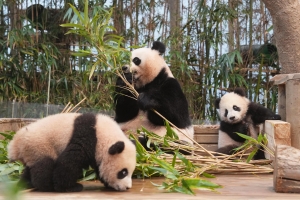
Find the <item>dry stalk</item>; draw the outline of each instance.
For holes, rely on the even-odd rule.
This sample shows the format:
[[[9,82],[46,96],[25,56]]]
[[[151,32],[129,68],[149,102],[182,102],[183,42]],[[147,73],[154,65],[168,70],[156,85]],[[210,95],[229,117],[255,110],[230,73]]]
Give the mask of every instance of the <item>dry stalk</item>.
[[[77,112],[79,111],[80,107],[78,107],[82,102],[86,100],[86,97],[83,99],[78,103],[74,106],[69,102],[65,107],[61,113],[67,113],[71,112],[76,108],[78,109],[74,111]]]

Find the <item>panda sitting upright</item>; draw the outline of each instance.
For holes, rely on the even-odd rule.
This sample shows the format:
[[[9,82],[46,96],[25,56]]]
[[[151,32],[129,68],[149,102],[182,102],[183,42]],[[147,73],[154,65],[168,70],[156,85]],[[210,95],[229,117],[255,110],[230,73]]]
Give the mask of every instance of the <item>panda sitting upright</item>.
[[[126,78],[129,79],[132,72],[134,87],[139,94],[137,99],[134,103],[132,100],[133,95],[129,92],[121,88],[125,85],[119,78],[116,85],[116,92],[118,93],[115,97],[115,119],[119,124],[122,130],[126,133],[131,132],[135,132],[142,127],[161,136],[166,135],[166,130],[163,118],[156,114],[154,111],[155,110],[163,116],[183,132],[191,138],[193,138],[194,132],[189,115],[188,107],[188,103],[179,83],[174,77],[170,69],[167,65],[162,55],[165,51],[165,45],[159,41],[153,42],[152,48],[139,48],[132,51],[131,56],[131,64],[130,69],[131,73],[128,72],[124,73]],[[173,129],[181,141],[192,143],[186,136],[176,129]]]
[[[257,138],[258,134],[257,125],[264,123],[265,120],[279,120],[282,118],[280,116],[274,113],[269,109],[266,108],[259,104],[250,101],[245,95],[245,91],[241,88],[236,88],[234,91],[226,94],[220,98],[216,99],[215,104],[216,108],[219,109],[219,115],[221,120],[220,125],[218,143],[218,148],[217,152],[227,154],[233,154],[233,149],[242,145],[245,140],[244,138],[240,137],[237,133],[245,134],[254,138]],[[254,157],[256,159],[264,159],[264,152],[260,149]]]

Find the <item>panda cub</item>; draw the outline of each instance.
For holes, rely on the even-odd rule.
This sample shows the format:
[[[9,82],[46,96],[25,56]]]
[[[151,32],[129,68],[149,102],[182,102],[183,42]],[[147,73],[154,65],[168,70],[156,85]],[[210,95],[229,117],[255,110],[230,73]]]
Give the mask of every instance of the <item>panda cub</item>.
[[[191,138],[193,138],[194,132],[191,122],[188,109],[188,103],[179,83],[174,77],[170,69],[167,65],[162,55],[165,53],[165,45],[162,43],[157,41],[153,43],[152,48],[140,48],[136,49],[131,52],[131,59],[130,72],[124,73],[125,77],[129,78],[133,76],[134,87],[139,94],[137,100],[133,101],[132,94],[118,89],[119,94],[115,96],[115,119],[119,124],[124,133],[135,132],[142,127],[161,136],[166,135],[166,130],[163,118],[156,114],[154,111],[155,110],[167,119],[183,132]],[[176,129],[173,129],[176,133],[181,141],[192,143],[186,136]],[[116,88],[123,86],[124,82],[120,81],[117,81]]]
[[[275,114],[269,109],[266,108],[259,104],[250,101],[245,95],[245,91],[241,88],[236,88],[234,91],[226,94],[220,98],[216,99],[215,104],[216,108],[219,109],[220,125],[218,143],[218,148],[217,152],[228,154],[233,154],[233,149],[242,145],[245,139],[236,134],[238,132],[252,137],[257,139],[258,133],[258,129],[257,125],[264,123],[265,120],[280,120],[281,118],[279,115]],[[263,150],[259,150],[254,158],[257,159],[263,159],[265,158]]]
[[[20,180],[24,182],[30,187],[33,187],[41,191],[72,192],[82,191],[83,186],[76,181],[82,177],[82,169],[90,166],[95,169],[97,176],[104,185],[122,191],[132,187],[132,181],[131,177],[135,168],[136,162],[136,153],[135,146],[124,134],[116,122],[108,116],[102,115],[70,113],[51,115],[39,120],[22,128],[17,132],[8,146],[8,156],[11,161],[20,161],[26,166]]]

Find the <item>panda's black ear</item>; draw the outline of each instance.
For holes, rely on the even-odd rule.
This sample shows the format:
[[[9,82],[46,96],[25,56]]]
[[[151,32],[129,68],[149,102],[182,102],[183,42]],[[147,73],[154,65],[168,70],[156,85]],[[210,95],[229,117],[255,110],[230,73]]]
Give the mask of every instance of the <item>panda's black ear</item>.
[[[159,52],[159,56],[160,55],[164,54],[166,49],[164,44],[158,41],[154,41],[152,46],[151,48],[152,50],[156,50]]]
[[[215,105],[216,109],[219,109],[219,105],[221,98],[217,98],[215,101]]]
[[[237,88],[234,90],[234,94],[235,93],[243,97],[245,97],[246,96],[245,91],[243,88]]]
[[[125,146],[125,145],[123,141],[118,141],[109,148],[108,153],[111,155],[119,154],[120,153],[124,150]]]

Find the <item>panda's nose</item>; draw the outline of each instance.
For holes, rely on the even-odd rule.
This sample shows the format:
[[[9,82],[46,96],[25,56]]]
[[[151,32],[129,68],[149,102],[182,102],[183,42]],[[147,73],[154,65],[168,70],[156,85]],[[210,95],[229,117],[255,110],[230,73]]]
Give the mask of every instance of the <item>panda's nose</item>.
[[[228,119],[233,120],[235,119],[235,116],[233,116]]]
[[[122,71],[124,72],[128,70],[128,66],[122,66]]]

